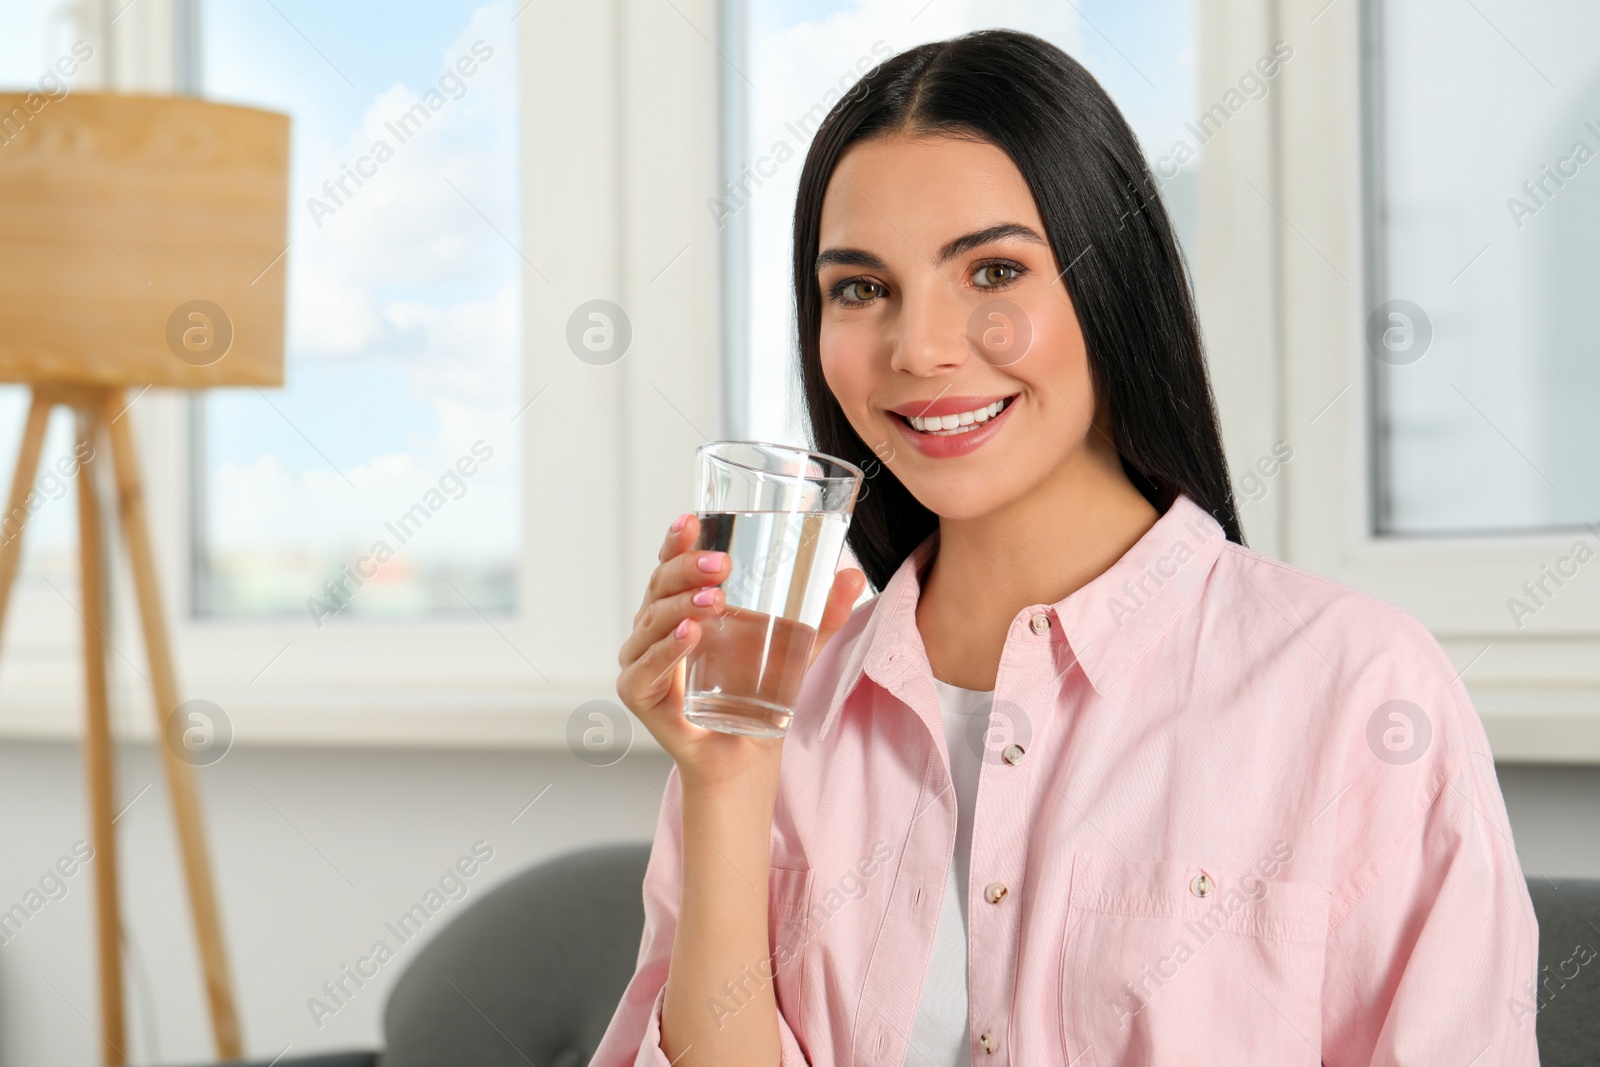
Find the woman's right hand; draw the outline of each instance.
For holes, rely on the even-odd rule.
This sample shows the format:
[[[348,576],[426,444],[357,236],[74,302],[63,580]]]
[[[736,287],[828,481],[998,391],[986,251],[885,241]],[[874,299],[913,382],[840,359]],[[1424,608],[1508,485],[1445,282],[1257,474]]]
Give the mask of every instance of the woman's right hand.
[[[684,718],[685,659],[702,636],[703,622],[725,610],[725,595],[718,586],[728,577],[730,566],[726,553],[692,549],[699,534],[699,520],[691,514],[680,517],[672,526],[658,554],[660,562],[649,581],[631,633],[619,651],[618,695],[675,761],[685,785],[722,786],[744,779],[753,771],[762,771],[761,783],[774,787],[783,738],[756,738],[704,729]],[[859,569],[838,571],[819,630],[817,649],[846,621],[867,580]]]

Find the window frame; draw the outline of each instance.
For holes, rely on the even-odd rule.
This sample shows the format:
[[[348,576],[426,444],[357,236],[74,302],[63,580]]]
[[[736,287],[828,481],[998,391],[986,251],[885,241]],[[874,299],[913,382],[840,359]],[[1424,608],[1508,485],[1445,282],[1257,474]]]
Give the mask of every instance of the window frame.
[[[189,445],[183,395],[152,390],[135,405],[160,571],[184,698],[212,698],[231,713],[240,738],[283,744],[511,745],[550,749],[565,744],[568,716],[584,699],[614,699],[615,662],[666,525],[691,496],[690,446],[742,423],[734,355],[740,302],[721,266],[740,262],[703,207],[740,153],[729,129],[728,70],[715,42],[738,32],[741,0],[681,0],[671,5],[530,5],[522,9],[523,250],[550,280],[524,272],[524,397],[549,388],[523,421],[524,521],[518,616],[504,622],[365,622],[336,627],[190,618]],[[1384,539],[1373,535],[1372,440],[1362,309],[1367,298],[1367,170],[1363,46],[1374,0],[1304,10],[1281,0],[1229,0],[1199,7],[1200,100],[1216,100],[1280,37],[1295,46],[1262,106],[1246,109],[1207,145],[1199,177],[1199,245],[1191,253],[1226,447],[1237,472],[1287,441],[1295,455],[1240,513],[1252,548],[1400,605],[1428,625],[1461,669],[1499,759],[1600,763],[1600,589],[1568,588],[1519,631],[1489,589],[1510,596],[1573,539],[1564,535]],[[80,32],[106,53],[117,89],[173,90],[179,0],[147,0]],[[9,736],[76,736],[75,643],[13,672],[13,702],[0,729]],[[631,352],[608,368],[585,365],[565,351],[564,326],[573,307],[597,296],[622,304],[635,326]],[[118,705],[146,704],[120,717],[150,737],[147,688],[122,659],[112,656]],[[116,588],[121,649],[143,669],[125,578]],[[579,500],[584,525],[548,520],[546,500]],[[1349,284],[1338,285],[1322,255],[1343,266]]]
[[[523,247],[536,270],[524,270],[524,398],[534,404],[519,421],[524,461],[522,548],[517,612],[512,618],[330,623],[191,617],[194,548],[189,476],[191,441],[187,394],[151,389],[132,408],[165,607],[183,698],[207,698],[223,706],[241,740],[285,744],[565,747],[570,715],[586,699],[615,699],[616,651],[626,635],[667,525],[692,496],[691,450],[704,434],[722,435],[719,241],[703,200],[719,181],[718,9],[715,0],[682,0],[674,6],[528,5],[518,15],[522,59]],[[177,89],[184,0],[146,0],[111,18],[96,9],[79,32],[110,57],[107,89],[169,93]],[[79,691],[61,681],[81,675],[75,641],[31,647],[30,668],[7,685],[13,704],[0,731],[13,736],[76,737]],[[142,653],[120,558],[113,584],[120,655],[111,655],[114,699],[124,736],[154,737]],[[629,352],[609,367],[584,364],[566,348],[565,323],[576,306],[598,297],[626,308],[635,332]],[[550,500],[570,500],[583,523],[550,521]],[[635,745],[655,746],[647,731],[635,729]]]
[[[1208,9],[1203,36],[1228,42],[1290,40],[1297,52],[1279,76],[1268,127],[1210,145],[1202,171],[1201,301],[1228,449],[1236,468],[1282,439],[1295,451],[1261,504],[1243,510],[1252,547],[1403,607],[1428,626],[1460,669],[1500,760],[1600,763],[1600,586],[1573,584],[1517,628],[1504,601],[1574,543],[1575,533],[1433,537],[1375,535],[1373,364],[1364,347],[1364,311],[1371,287],[1371,125],[1377,106],[1369,76],[1377,0],[1305,10],[1287,3],[1256,0]],[[1245,49],[1202,49],[1203,100],[1219,95],[1247,59]],[[1329,265],[1339,263],[1348,282],[1342,286]],[[1261,193],[1239,188],[1248,177]],[[1215,357],[1228,351],[1231,368]]]

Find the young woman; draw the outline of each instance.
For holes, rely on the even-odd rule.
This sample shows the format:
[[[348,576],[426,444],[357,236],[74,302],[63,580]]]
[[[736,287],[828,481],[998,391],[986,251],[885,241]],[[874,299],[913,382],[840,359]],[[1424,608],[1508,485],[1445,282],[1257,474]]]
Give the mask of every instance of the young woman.
[[[873,471],[848,540],[864,571],[841,570],[792,726],[780,742],[703,731],[682,718],[683,660],[721,606],[726,557],[696,550],[694,516],[673,522],[620,662],[619,694],[673,758],[644,888],[646,923],[638,967],[593,1062],[598,1065],[909,1064],[1536,1064],[1529,984],[1537,972],[1536,927],[1483,730],[1455,669],[1423,626],[1397,608],[1246,550],[1234,507],[1184,265],[1136,138],[1098,83],[1059,49],[1026,34],[993,31],[919,47],[886,61],[833,109],[810,147],[800,182],[793,244],[801,368],[815,446]],[[852,613],[867,580],[882,593]]]

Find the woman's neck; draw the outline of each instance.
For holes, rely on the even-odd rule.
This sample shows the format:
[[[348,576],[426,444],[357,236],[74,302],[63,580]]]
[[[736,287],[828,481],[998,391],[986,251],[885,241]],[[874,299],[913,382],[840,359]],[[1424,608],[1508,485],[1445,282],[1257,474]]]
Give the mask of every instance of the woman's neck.
[[[941,519],[936,557],[927,573],[917,607],[917,621],[936,678],[964,688],[992,690],[1008,627],[1017,612],[1030,604],[1057,603],[1104,572],[1150,529],[1160,515],[1128,480],[1110,446],[1080,453],[1043,483],[1002,510],[974,519]]]

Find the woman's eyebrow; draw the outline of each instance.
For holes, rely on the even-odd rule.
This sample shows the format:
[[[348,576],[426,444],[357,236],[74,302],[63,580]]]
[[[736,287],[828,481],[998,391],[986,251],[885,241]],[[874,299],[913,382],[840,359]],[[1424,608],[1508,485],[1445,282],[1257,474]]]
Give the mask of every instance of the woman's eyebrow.
[[[1023,224],[1009,222],[999,224],[958,237],[945,244],[940,250],[935,265],[941,265],[966,252],[989,243],[1005,239],[1019,239],[1029,243],[1044,245],[1048,243],[1035,230]],[[819,272],[829,265],[851,266],[887,272],[887,264],[877,255],[860,249],[835,248],[823,251],[817,256],[815,270]]]

